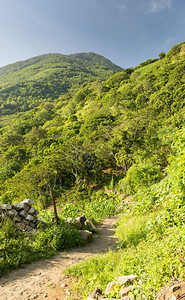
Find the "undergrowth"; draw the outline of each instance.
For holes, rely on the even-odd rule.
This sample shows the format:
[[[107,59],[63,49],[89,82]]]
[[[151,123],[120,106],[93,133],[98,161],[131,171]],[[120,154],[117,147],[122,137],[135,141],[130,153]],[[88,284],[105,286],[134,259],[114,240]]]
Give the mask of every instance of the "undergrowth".
[[[71,194],[67,202],[60,205],[62,210],[58,215],[61,223],[57,224],[52,223],[51,221],[54,214],[48,211],[42,211],[38,217],[49,225],[46,227],[39,226],[36,234],[32,235],[25,232],[20,231],[10,219],[0,219],[0,275],[1,275],[15,268],[19,268],[22,264],[41,259],[46,258],[56,254],[60,251],[76,246],[83,245],[84,243],[76,227],[71,224],[70,228],[66,220],[69,216],[74,218],[83,215],[93,220],[93,222],[98,221],[106,217],[113,215],[121,210],[120,199],[114,195],[109,196],[102,191],[90,193],[90,190],[87,194],[76,192]]]
[[[1,223],[0,230],[0,275],[7,272],[12,269],[19,267],[23,264],[40,259],[49,257],[56,254],[60,251],[75,246],[84,245],[80,235],[78,231],[75,227],[70,227],[62,220],[59,225],[53,224],[52,223],[48,224],[47,228],[40,227],[36,234],[32,235],[28,233],[22,232],[16,228],[12,221],[8,219],[4,219]]]

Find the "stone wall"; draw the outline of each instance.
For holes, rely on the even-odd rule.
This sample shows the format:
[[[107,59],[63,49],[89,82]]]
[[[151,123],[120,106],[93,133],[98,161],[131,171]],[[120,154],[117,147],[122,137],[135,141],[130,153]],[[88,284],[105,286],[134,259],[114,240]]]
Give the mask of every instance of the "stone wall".
[[[8,217],[14,221],[16,226],[22,230],[23,231],[32,231],[36,229],[38,224],[43,222],[39,220],[38,219],[37,215],[39,214],[39,211],[35,209],[32,205],[33,205],[34,201],[28,198],[24,200],[20,203],[10,204],[0,204],[0,218]]]

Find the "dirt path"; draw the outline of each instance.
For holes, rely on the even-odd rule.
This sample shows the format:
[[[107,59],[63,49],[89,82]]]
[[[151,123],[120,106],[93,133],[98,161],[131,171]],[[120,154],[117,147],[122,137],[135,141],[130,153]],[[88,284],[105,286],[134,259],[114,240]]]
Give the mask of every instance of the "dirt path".
[[[60,300],[71,299],[70,288],[73,279],[65,276],[62,272],[66,267],[71,266],[79,262],[84,260],[93,255],[107,251],[109,249],[115,249],[116,239],[113,235],[117,216],[104,220],[98,228],[99,234],[94,236],[94,241],[86,246],[68,250],[67,252],[62,252],[58,255],[49,259],[36,262],[26,265],[22,268],[11,272],[11,273],[0,279],[0,300],[28,300],[35,299],[39,300],[45,298],[48,300]],[[75,299],[80,299],[76,294]]]

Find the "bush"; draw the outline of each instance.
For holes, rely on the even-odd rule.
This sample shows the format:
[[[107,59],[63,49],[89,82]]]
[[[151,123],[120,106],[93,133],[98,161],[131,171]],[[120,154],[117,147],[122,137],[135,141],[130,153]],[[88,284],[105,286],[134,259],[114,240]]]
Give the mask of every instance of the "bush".
[[[163,175],[161,170],[160,165],[155,164],[151,161],[150,160],[146,160],[146,161],[136,164],[132,165],[128,171],[126,176],[124,179],[120,181],[120,185],[121,185],[124,192],[131,194],[133,194],[140,190],[140,189],[148,187],[153,184],[157,182],[161,179]]]
[[[63,221],[59,224],[61,225],[51,224],[46,228],[40,228],[36,235],[31,235],[16,228],[13,222],[9,219],[4,219],[0,224],[0,275],[10,270],[18,267],[25,263],[51,256],[59,251],[72,247],[82,245],[83,241],[78,231],[75,227],[70,227]]]

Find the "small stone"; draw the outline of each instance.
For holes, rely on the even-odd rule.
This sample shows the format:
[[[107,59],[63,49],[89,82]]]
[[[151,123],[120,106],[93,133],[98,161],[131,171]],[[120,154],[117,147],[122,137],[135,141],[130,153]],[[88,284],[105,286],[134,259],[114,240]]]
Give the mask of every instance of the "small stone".
[[[38,295],[34,295],[32,296],[31,296],[30,300],[38,298]]]
[[[42,227],[47,227],[48,225],[46,222],[42,221],[37,219],[36,225],[37,224],[38,226],[39,224],[44,226]]]
[[[62,287],[67,287],[67,284],[65,283],[60,285]]]
[[[71,295],[71,292],[67,290],[65,291],[68,296]]]
[[[49,297],[48,296],[48,294],[46,292],[43,296],[43,298]]]
[[[21,230],[25,230],[26,225],[23,223],[16,223],[16,227],[17,227]]]

